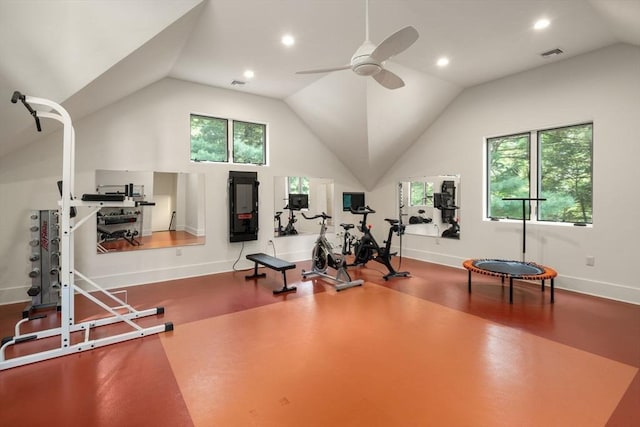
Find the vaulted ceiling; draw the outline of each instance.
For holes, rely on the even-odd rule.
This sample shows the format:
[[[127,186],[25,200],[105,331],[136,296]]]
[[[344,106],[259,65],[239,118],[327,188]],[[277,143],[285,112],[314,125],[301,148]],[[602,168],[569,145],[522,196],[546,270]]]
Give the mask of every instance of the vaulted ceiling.
[[[366,189],[371,189],[403,152],[424,132],[462,89],[618,43],[640,44],[640,0],[370,0],[369,13],[370,39],[375,45],[402,27],[412,25],[421,36],[410,48],[385,62],[386,67],[404,79],[406,87],[388,91],[369,77],[356,76],[350,69],[322,74],[295,75],[295,71],[345,65],[365,38],[365,0],[105,0],[77,1],[1,0],[0,11],[0,156],[11,152],[35,137],[29,116],[8,102],[14,90],[61,102],[76,120],[167,76],[223,88],[281,99],[289,105],[328,148],[347,164]],[[533,30],[533,21],[545,17],[551,25],[543,31]],[[296,43],[288,48],[279,42],[285,32],[295,37]],[[543,59],[540,53],[560,47],[565,54]],[[447,67],[436,67],[436,60],[443,55],[451,60]],[[256,72],[251,80],[242,76],[246,68]],[[234,80],[246,83],[232,85]]]

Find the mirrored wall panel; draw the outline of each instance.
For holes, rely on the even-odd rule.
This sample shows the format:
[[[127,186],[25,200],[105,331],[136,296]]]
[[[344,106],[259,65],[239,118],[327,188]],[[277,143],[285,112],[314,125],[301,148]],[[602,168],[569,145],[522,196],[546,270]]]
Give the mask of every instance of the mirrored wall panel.
[[[309,217],[323,212],[334,217],[334,184],[332,179],[307,177],[303,176],[280,176],[274,178],[274,237],[294,236],[301,234],[317,234],[319,230],[318,220],[308,220],[303,217],[302,212]],[[328,226],[327,232],[334,232],[334,223],[333,218],[327,222]]]
[[[408,234],[441,237],[456,239],[460,239],[460,227],[458,221],[460,175],[439,175],[437,176],[422,176],[403,179],[398,186],[398,207],[403,223],[407,225],[404,233]]]
[[[205,201],[204,174],[172,172],[96,170],[96,192],[100,194],[116,194],[121,193],[130,194],[136,201],[140,202],[138,206],[129,208],[103,208],[96,214],[97,253],[105,253],[204,244],[205,240],[205,218],[204,211]]]

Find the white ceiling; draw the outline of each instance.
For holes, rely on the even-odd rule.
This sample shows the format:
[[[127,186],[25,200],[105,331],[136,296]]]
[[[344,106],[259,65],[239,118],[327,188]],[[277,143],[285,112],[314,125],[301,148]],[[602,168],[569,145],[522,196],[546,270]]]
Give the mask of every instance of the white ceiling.
[[[166,76],[284,100],[325,144],[353,170],[354,174],[368,190],[464,88],[482,83],[621,42],[640,45],[640,0],[370,0],[370,40],[375,44],[402,27],[412,24],[421,35],[416,44],[387,62],[386,66],[404,79],[406,87],[392,91],[383,88],[370,78],[357,76],[348,70],[325,74],[297,75],[294,71],[344,65],[365,39],[365,0],[0,0],[0,101],[0,138],[0,156],[12,151],[36,137],[31,119],[25,111],[8,102],[14,90],[64,103],[76,120]],[[535,20],[543,16],[552,22],[544,32],[531,29]],[[565,55],[549,59],[540,58],[541,52],[560,47]],[[295,45],[286,49],[279,41],[284,32],[296,37]],[[442,54],[450,58],[450,66],[440,69],[434,63]],[[256,75],[249,81],[241,75],[249,67]],[[247,81],[245,85],[230,85],[233,80]]]

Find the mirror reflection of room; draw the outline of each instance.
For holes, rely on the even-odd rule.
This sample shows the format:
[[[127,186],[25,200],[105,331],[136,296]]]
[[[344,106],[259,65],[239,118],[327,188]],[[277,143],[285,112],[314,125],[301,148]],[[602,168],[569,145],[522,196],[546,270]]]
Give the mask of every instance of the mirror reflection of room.
[[[429,176],[408,178],[399,183],[399,210],[406,227],[405,233],[410,234],[459,239],[460,231],[458,211],[459,207],[459,191],[460,179],[459,175],[442,175],[440,176]]]
[[[129,208],[102,208],[96,216],[97,253],[104,253],[204,244],[205,240],[204,215],[204,177],[194,173],[119,171],[96,170],[96,191],[100,194],[125,194],[136,200],[136,206]]]
[[[333,216],[333,181],[329,179],[300,176],[279,176],[274,178],[274,237],[294,236],[301,234],[310,234],[317,233],[317,222],[306,220],[302,215],[302,211],[308,216],[323,213]],[[333,219],[327,220],[328,232],[333,232]]]

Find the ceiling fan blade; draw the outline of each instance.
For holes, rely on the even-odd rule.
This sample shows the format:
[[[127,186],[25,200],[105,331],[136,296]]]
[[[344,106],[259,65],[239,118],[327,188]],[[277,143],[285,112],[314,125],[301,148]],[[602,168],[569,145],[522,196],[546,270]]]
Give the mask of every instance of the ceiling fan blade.
[[[405,86],[404,81],[398,76],[392,72],[383,68],[379,73],[372,76],[377,82],[383,86],[388,89],[397,89]]]
[[[391,57],[400,53],[409,47],[418,39],[419,35],[416,29],[412,26],[408,26],[400,30],[399,30],[388,37],[377,46],[371,54],[372,58],[380,62],[383,62]]]
[[[296,74],[308,74],[323,73],[342,70],[349,69],[352,67],[349,63],[348,65],[346,65],[335,67],[321,69],[309,70],[301,71],[297,71]]]

